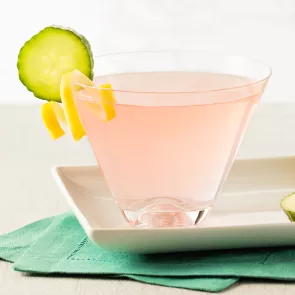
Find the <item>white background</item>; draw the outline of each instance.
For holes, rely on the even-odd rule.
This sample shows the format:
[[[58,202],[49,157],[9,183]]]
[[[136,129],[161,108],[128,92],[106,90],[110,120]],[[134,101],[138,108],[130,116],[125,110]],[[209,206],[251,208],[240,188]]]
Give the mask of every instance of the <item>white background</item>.
[[[2,0],[0,7],[1,14],[0,19],[0,48],[1,84],[0,103],[26,103],[33,104],[39,102],[22,85],[18,80],[16,66],[18,51],[25,41],[44,27],[53,24],[68,26],[72,27],[87,37],[91,43],[94,51],[98,54],[137,50],[175,49],[184,48],[206,49],[247,56],[260,59],[271,65],[273,69],[273,75],[263,98],[263,102],[295,102],[295,71],[295,1],[291,0],[154,0],[10,0]]]

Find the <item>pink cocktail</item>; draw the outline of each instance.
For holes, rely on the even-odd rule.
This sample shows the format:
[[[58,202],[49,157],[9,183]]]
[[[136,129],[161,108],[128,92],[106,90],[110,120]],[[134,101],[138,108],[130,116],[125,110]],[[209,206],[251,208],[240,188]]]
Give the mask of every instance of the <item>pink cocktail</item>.
[[[111,83],[116,101],[116,117],[108,123],[104,122],[95,111],[95,99],[91,100],[91,91],[87,88],[76,92],[76,104],[90,143],[114,198],[127,220],[134,226],[151,227],[171,227],[192,226],[202,221],[213,206],[217,195],[229,172],[248,122],[262,94],[270,75],[270,69],[264,64],[239,57],[228,57],[195,52],[146,52],[112,55],[101,57],[96,60],[96,66],[100,68],[95,79],[97,86],[106,83]]]

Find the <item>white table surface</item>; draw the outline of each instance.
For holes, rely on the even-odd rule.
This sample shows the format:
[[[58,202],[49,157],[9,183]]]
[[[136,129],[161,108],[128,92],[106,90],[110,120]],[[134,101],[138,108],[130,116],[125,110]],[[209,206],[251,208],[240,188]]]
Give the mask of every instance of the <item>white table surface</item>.
[[[57,141],[51,140],[41,122],[38,106],[0,106],[0,177],[1,181],[0,234],[5,233],[41,218],[67,211],[69,208],[57,187],[51,175],[51,166],[56,165],[83,165],[96,164],[86,139],[74,144],[69,135]],[[124,281],[114,280],[47,277],[32,277],[12,271],[10,263],[0,261],[0,294],[44,295],[69,294],[109,295],[130,294],[154,295],[159,294],[168,295],[205,294],[202,292],[156,286],[130,281]],[[295,104],[278,104],[274,105],[260,105],[248,129],[238,155],[239,158],[268,157],[295,154]],[[246,281],[238,284],[223,293],[227,295],[276,294],[295,294],[295,283],[267,282]]]

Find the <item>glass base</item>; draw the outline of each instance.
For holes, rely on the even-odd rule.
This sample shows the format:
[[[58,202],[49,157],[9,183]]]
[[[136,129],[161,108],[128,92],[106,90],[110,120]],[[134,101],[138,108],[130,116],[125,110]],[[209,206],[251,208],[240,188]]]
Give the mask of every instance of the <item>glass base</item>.
[[[149,205],[136,211],[132,210],[122,210],[123,214],[127,220],[132,226],[140,228],[144,228],[183,227],[192,227],[200,223],[205,219],[212,207],[202,208],[194,210],[186,210],[180,206],[177,199],[173,198],[161,198],[160,204],[158,198],[153,199],[153,201],[149,200]],[[172,203],[178,203],[177,205]]]

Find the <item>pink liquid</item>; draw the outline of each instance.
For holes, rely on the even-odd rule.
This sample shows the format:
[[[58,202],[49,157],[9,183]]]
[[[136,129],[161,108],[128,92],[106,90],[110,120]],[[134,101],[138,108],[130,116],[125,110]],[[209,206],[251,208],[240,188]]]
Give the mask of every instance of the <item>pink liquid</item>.
[[[185,93],[164,94],[113,92],[117,100],[116,111],[116,116],[112,121],[105,123],[93,112],[89,108],[89,103],[78,95],[77,104],[78,110],[97,160],[103,171],[106,180],[118,205],[132,222],[143,212],[198,212],[210,209],[213,205],[217,194],[228,173],[237,151],[244,130],[254,106],[258,102],[262,89],[245,87],[231,91],[224,91],[184,94]],[[212,89],[227,88],[249,83],[247,79],[242,77],[209,73],[176,73],[149,73],[116,75],[96,79],[98,84],[109,82],[114,89],[145,91],[180,92],[184,89],[188,91],[208,91]]]

